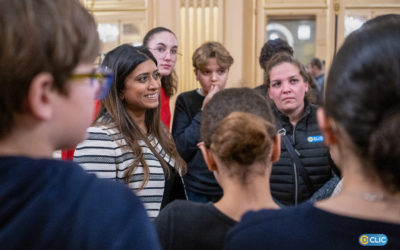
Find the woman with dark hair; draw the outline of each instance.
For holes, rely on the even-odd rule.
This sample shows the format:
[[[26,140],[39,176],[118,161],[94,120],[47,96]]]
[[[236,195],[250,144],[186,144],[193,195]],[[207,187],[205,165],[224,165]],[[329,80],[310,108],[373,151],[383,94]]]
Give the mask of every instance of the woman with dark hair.
[[[268,91],[269,98],[273,103],[273,109],[277,122],[278,128],[283,135],[282,140],[282,152],[280,160],[273,167],[271,177],[271,191],[275,199],[276,199],[284,205],[296,205],[309,199],[320,189],[323,187],[325,196],[317,197],[321,199],[329,196],[339,179],[333,175],[332,170],[334,166],[333,162],[330,157],[329,150],[324,143],[324,139],[318,126],[316,115],[317,106],[311,104],[308,98],[310,94],[310,84],[312,80],[302,64],[287,53],[279,53],[274,55],[266,65],[266,69],[265,80]],[[329,181],[330,187],[330,191],[326,192],[324,185]]]
[[[267,69],[266,68],[268,63],[275,54],[281,53],[285,53],[290,56],[294,56],[294,52],[292,47],[285,40],[278,38],[279,39],[269,40],[265,43],[260,52],[259,59],[259,65],[263,70],[265,75]],[[322,96],[318,92],[318,88],[315,82],[310,75],[308,82],[310,89],[307,95],[308,101],[313,104],[320,105],[322,104]],[[269,100],[268,95],[268,89],[267,85],[264,80],[264,83],[254,88],[256,91],[268,100]]]
[[[170,126],[171,120],[171,115],[169,103],[170,97],[176,92],[177,88],[177,76],[174,70],[175,65],[177,60],[178,50],[178,42],[175,34],[171,30],[164,27],[156,27],[147,32],[147,33],[143,39],[143,45],[150,50],[157,61],[159,70],[161,77],[160,106],[161,104],[161,121],[166,125],[169,130]]]
[[[88,139],[78,145],[74,155],[74,160],[81,164],[87,171],[94,173],[99,177],[124,181],[143,201],[150,217],[157,216],[161,208],[174,199],[179,198],[186,199],[180,175],[184,173],[186,169],[183,161],[178,154],[173,141],[166,128],[160,124],[159,111],[160,74],[157,68],[157,62],[149,50],[143,47],[135,47],[124,44],[107,53],[102,65],[111,68],[116,74],[108,95],[101,103],[101,108],[94,125],[88,129],[89,135]]]
[[[357,249],[363,246],[385,246],[385,249],[400,249],[400,136],[399,132],[400,118],[400,15],[385,15],[371,20],[349,35],[333,61],[327,81],[327,93],[324,108],[318,111],[318,121],[335,160],[343,174],[343,189],[337,196],[314,204],[309,203],[279,211],[267,210],[246,214],[238,227],[234,229],[228,238],[227,249],[260,249],[262,245],[272,249]]]
[[[222,249],[224,237],[228,229],[236,223],[246,211],[264,208],[279,208],[274,202],[269,190],[269,179],[272,163],[279,158],[280,148],[280,138],[276,131],[274,117],[266,100],[254,91],[247,88],[220,90],[206,105],[202,113],[201,136],[203,141],[199,145],[209,170],[213,173],[223,190],[223,197],[214,203],[202,203],[190,201],[176,201],[166,207],[155,220],[156,225],[161,242],[164,249]]]

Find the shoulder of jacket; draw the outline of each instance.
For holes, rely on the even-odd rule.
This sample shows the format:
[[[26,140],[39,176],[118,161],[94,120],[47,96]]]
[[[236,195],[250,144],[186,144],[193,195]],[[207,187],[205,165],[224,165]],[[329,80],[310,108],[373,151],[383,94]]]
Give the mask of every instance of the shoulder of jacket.
[[[87,129],[88,135],[88,139],[96,139],[96,138],[100,140],[102,139],[107,140],[114,140],[121,137],[121,133],[117,127],[114,123],[109,123],[111,124],[104,125],[100,125],[92,126]]]
[[[96,125],[89,127],[87,131],[89,132],[100,133],[109,134],[113,134],[119,131],[116,124],[114,123],[111,123],[107,124],[102,124]]]

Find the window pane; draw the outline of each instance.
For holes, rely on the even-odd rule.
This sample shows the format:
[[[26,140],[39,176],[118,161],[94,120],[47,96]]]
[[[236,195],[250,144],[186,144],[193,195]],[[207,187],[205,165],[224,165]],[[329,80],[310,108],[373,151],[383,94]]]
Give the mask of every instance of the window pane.
[[[306,17],[268,17],[268,23],[266,27],[266,41],[271,39],[275,39],[280,38],[287,41],[294,49],[294,56],[300,61],[304,64],[306,64],[314,57],[315,51],[315,16],[308,16]]]
[[[347,36],[352,32],[357,29],[360,28],[363,23],[367,21],[367,17],[365,16],[358,16],[346,15],[345,18],[345,36]]]

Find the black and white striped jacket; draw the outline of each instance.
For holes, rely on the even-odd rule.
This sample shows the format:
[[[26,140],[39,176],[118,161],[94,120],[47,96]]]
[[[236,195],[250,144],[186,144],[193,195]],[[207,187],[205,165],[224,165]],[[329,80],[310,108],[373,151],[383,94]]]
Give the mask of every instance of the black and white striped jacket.
[[[102,125],[88,128],[88,138],[77,146],[74,155],[74,160],[78,163],[87,171],[95,174],[100,178],[110,179],[125,182],[123,180],[125,173],[134,160],[134,156],[132,151],[126,142],[122,135],[114,124],[110,124],[106,126]],[[140,163],[133,174],[128,185],[131,190],[141,198],[148,213],[149,217],[153,218],[157,216],[160,210],[164,192],[165,178],[164,171],[159,161],[143,140],[139,140],[139,144],[142,148],[145,160],[149,167],[150,177],[144,188],[138,192],[143,180],[143,169]],[[149,141],[157,151],[170,166],[174,167],[174,161],[162,148],[155,137],[149,136]]]

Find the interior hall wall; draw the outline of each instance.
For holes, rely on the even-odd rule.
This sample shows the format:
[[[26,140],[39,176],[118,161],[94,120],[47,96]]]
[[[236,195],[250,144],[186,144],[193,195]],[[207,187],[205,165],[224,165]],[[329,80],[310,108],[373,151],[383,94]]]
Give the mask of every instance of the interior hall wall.
[[[306,1],[292,0],[100,0],[82,0],[83,3],[94,16],[98,22],[107,22],[114,23],[122,29],[132,24],[136,27],[135,34],[119,35],[117,40],[107,46],[111,47],[135,39],[140,41],[149,29],[158,26],[164,26],[174,31],[178,38],[180,45],[179,51],[182,55],[178,58],[176,69],[179,79],[178,93],[200,87],[194,78],[191,57],[194,49],[207,40],[213,40],[221,42],[230,52],[235,60],[230,70],[227,87],[238,87],[242,86],[253,87],[263,83],[263,73],[258,63],[259,53],[266,39],[266,27],[269,16],[315,16],[316,24],[315,56],[325,60],[327,70],[336,51],[345,40],[345,22],[350,17],[360,17],[367,20],[376,16],[389,13],[400,13],[400,0],[310,0]],[[171,102],[171,108],[174,109],[174,97]],[[208,11],[208,15],[204,14]]]

